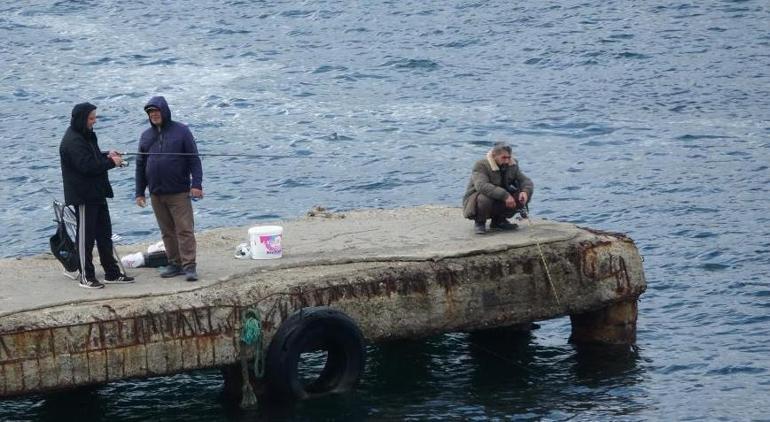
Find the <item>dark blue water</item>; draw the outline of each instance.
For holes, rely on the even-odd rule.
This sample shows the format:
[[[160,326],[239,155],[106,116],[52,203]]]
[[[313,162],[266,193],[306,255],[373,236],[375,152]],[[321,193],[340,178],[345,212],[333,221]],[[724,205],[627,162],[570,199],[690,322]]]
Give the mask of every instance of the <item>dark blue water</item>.
[[[770,409],[770,126],[770,6],[766,1],[632,2],[586,0],[551,3],[448,1],[347,2],[343,1],[107,2],[86,1],[2,3],[0,17],[0,222],[0,257],[43,253],[52,230],[50,201],[62,197],[57,148],[75,102],[91,101],[99,107],[98,133],[102,147],[133,151],[147,122],[141,106],[151,95],[165,94],[177,119],[190,124],[202,152],[285,155],[293,158],[205,158],[205,200],[196,203],[196,223],[203,229],[299,216],[316,203],[336,210],[434,203],[458,206],[471,164],[496,140],[510,140],[525,172],[536,181],[533,215],[631,234],[644,256],[649,288],[640,301],[638,354],[606,356],[577,350],[567,343],[568,320],[548,321],[530,337],[502,341],[457,334],[370,348],[370,361],[360,389],[354,395],[303,403],[289,409],[238,412],[219,401],[221,379],[217,371],[114,384],[74,396],[19,399],[0,402],[0,420],[29,420],[77,417],[106,420],[400,419],[767,420]],[[158,237],[152,212],[132,206],[133,167],[110,172],[117,197],[110,203],[115,228],[129,243]]]

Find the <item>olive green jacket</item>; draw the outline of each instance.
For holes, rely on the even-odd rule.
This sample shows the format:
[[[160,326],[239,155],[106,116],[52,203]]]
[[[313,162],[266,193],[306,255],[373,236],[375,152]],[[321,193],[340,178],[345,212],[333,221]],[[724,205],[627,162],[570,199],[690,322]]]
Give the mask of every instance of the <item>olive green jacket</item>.
[[[506,187],[513,185],[517,187],[519,191],[526,191],[531,199],[534,187],[533,182],[519,168],[518,161],[512,158],[512,164],[502,171],[493,159],[490,151],[485,158],[476,162],[473,168],[472,173],[463,198],[463,216],[472,220],[475,216],[476,208],[476,197],[480,193],[499,201],[505,201],[509,195]]]

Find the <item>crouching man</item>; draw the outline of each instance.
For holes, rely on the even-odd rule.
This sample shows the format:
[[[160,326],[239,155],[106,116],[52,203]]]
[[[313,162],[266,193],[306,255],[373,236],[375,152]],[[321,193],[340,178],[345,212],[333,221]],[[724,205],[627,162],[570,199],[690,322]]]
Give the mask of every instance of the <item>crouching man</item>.
[[[497,142],[487,154],[485,158],[476,162],[473,167],[472,173],[463,200],[463,209],[464,217],[475,220],[474,230],[476,234],[483,234],[487,232],[486,221],[491,220],[490,229],[505,230],[513,230],[517,228],[516,224],[511,223],[506,219],[513,217],[518,211],[525,215],[524,208],[531,198],[534,186],[532,181],[520,169],[517,161],[512,155],[512,148],[504,142]]]

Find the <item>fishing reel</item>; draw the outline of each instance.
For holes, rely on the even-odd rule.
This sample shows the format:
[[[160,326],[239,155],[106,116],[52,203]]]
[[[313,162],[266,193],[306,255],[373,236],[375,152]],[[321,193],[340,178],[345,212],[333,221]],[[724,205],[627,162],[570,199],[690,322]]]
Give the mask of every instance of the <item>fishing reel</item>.
[[[116,167],[124,168],[129,166],[129,163],[126,158],[123,157],[124,153],[116,151],[110,151],[109,155],[108,153],[108,158],[112,158],[113,154],[119,156],[122,160],[120,165]]]

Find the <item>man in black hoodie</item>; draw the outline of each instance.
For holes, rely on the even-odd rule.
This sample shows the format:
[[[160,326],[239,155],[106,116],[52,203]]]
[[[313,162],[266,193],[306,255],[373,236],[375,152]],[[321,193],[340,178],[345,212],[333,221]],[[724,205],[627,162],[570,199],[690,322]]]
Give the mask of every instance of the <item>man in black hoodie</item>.
[[[101,288],[105,286],[95,277],[95,270],[92,260],[92,250],[96,242],[101,264],[104,270],[106,282],[117,283],[133,282],[133,278],[122,273],[113,252],[111,221],[106,198],[113,198],[113,193],[108,177],[107,171],[123,163],[121,156],[115,151],[104,152],[100,151],[93,128],[96,121],[96,106],[89,103],[81,103],[74,106],[72,111],[71,122],[60,144],[60,157],[65,199],[65,205],[75,205],[78,226],[76,240],[78,247],[81,270],[80,286],[86,288]]]

